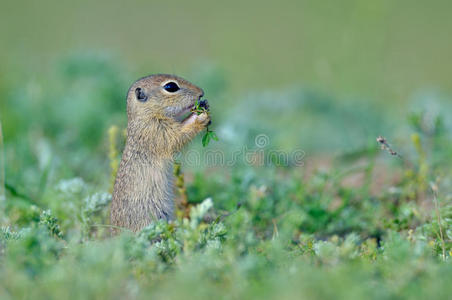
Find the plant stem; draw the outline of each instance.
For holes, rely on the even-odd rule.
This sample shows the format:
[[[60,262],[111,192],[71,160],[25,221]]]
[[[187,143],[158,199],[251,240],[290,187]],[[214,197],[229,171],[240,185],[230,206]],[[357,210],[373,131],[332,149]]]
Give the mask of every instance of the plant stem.
[[[446,259],[446,250],[443,232],[441,221],[441,218],[439,206],[437,194],[437,189],[436,184],[432,189],[435,207],[435,211],[439,228],[440,237],[442,250],[442,255],[444,262]]]
[[[118,159],[119,154],[117,142],[117,137],[119,133],[119,129],[117,126],[113,125],[108,129],[109,149],[108,153],[110,164],[111,173],[110,176],[110,183],[109,192],[112,193],[113,191],[115,181],[120,161],[119,157]]]
[[[174,174],[176,179],[176,183],[175,183],[180,196],[181,197],[179,205],[182,211],[184,219],[185,218],[189,218],[190,207],[191,207],[188,201],[188,197],[185,185],[184,175],[181,169],[181,165],[179,162],[175,162],[174,167]]]
[[[3,137],[1,121],[0,119],[0,204],[5,201],[6,197],[5,190],[5,174],[4,155],[4,150]]]

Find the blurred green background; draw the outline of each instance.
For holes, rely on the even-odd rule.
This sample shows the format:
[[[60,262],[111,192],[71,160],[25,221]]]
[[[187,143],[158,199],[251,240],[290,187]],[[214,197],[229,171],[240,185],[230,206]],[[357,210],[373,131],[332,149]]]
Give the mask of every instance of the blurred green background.
[[[449,57],[452,51],[450,1],[339,1],[230,1],[224,2],[194,1],[2,1],[0,20],[2,77],[8,79],[17,68],[24,69],[23,79],[39,78],[51,70],[61,57],[77,52],[93,52],[102,55],[114,55],[116,61],[135,75],[162,72],[179,74],[189,77],[198,71],[196,63],[209,62],[218,65],[228,79],[231,101],[252,90],[287,87],[294,84],[312,87],[341,96],[354,96],[377,100],[381,103],[407,103],[414,93],[422,88],[437,88],[445,92],[451,92],[451,63]],[[126,78],[130,83],[135,78]]]
[[[0,270],[0,299],[45,299],[66,297],[69,291],[72,298],[166,298],[224,299],[273,298],[356,299],[447,298],[451,294],[452,216],[451,176],[452,90],[452,1],[427,1],[234,1],[20,1],[1,0],[0,7]],[[200,136],[186,148],[199,151],[222,150],[227,158],[244,147],[255,149],[255,137],[265,133],[271,143],[263,150],[305,151],[303,166],[273,158],[269,165],[259,166],[239,162],[227,168],[202,161],[198,166],[181,162],[185,185],[176,192],[176,202],[185,194],[191,210],[189,222],[179,214],[173,224],[155,223],[138,235],[108,239],[108,212],[112,181],[124,141],[122,130],[126,125],[126,90],[136,79],[154,73],[175,73],[202,87],[211,106],[213,126],[220,140],[202,148]],[[402,158],[379,152],[376,136],[384,135]]]
[[[63,147],[79,147],[86,143],[91,149],[100,143],[109,125],[125,126],[125,94],[129,85],[138,78],[153,73],[173,73],[184,77],[204,88],[213,108],[214,125],[222,138],[219,148],[226,149],[230,145],[241,146],[259,132],[270,135],[273,147],[285,149],[301,148],[306,151],[329,152],[365,146],[379,134],[403,137],[403,126],[411,113],[426,110],[435,115],[441,112],[449,128],[451,116],[452,63],[449,57],[452,52],[450,5],[449,1],[340,1],[292,1],[272,2],[242,1],[222,3],[207,1],[95,1],[3,1],[0,16],[0,88],[1,98],[0,111],[6,143],[18,137],[22,140],[33,131],[51,139],[64,139]]]

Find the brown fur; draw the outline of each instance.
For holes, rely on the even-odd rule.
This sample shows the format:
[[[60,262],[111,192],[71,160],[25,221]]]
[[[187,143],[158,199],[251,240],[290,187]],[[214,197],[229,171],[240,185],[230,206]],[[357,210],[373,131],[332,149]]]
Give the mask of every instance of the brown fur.
[[[203,96],[203,90],[183,79],[176,76],[159,74],[146,77],[135,82],[128,91],[127,102],[128,123],[127,130],[127,141],[115,181],[111,211],[111,224],[137,232],[149,224],[154,219],[160,219],[171,220],[173,216],[173,156],[198,133],[204,129],[209,121],[208,115],[204,113],[200,115],[192,114],[184,121],[177,121],[175,116],[186,108],[194,105],[195,101]],[[179,84],[180,90],[174,93],[165,92],[163,85],[170,81]],[[135,91],[139,87],[148,97],[146,102],[138,102]]]

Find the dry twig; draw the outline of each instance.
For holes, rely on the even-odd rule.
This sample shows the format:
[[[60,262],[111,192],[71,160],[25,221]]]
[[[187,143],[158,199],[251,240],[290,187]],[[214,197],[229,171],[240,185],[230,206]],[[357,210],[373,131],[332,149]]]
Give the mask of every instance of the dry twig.
[[[391,148],[391,147],[387,141],[386,137],[380,136],[376,139],[380,145],[382,150],[384,150],[388,151],[391,155],[396,156],[400,158],[402,158],[401,155]]]

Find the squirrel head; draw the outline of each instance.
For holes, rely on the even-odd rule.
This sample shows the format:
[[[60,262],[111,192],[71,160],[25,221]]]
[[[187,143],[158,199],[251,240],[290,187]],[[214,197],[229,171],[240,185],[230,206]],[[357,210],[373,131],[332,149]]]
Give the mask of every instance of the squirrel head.
[[[177,121],[191,110],[197,101],[203,97],[204,93],[202,89],[178,76],[162,74],[148,76],[140,79],[133,83],[128,92],[127,101],[127,109],[129,122],[134,121],[144,122],[152,120],[158,120]]]

